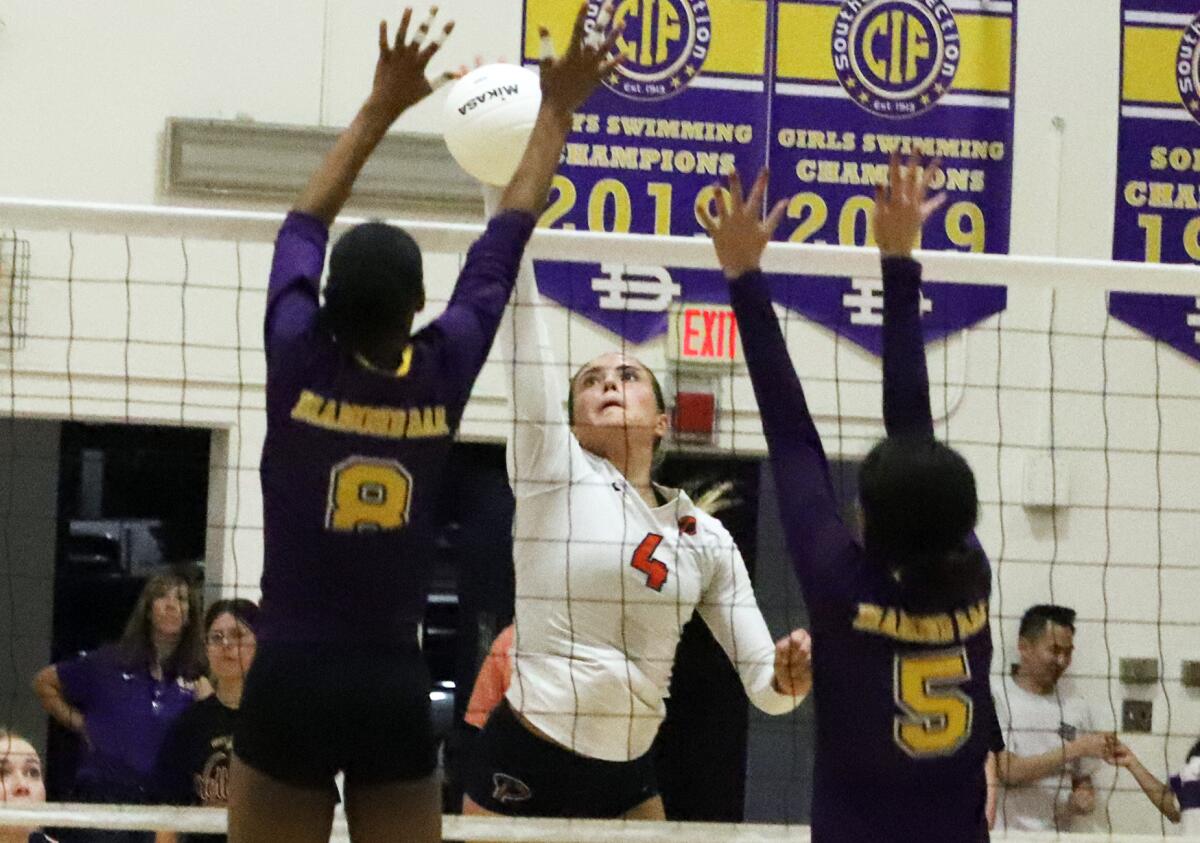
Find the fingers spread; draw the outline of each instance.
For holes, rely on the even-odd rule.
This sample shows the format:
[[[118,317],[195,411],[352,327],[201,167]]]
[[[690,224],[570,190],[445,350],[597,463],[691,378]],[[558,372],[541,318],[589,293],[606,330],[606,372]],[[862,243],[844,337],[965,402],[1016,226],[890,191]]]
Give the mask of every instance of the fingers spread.
[[[398,48],[404,45],[407,39],[408,31],[412,15],[412,7],[406,7],[402,15],[396,38],[395,46]]]
[[[729,183],[730,205],[733,212],[737,213],[741,211],[743,207],[743,200],[744,194],[739,172],[734,168],[729,175]]]
[[[717,219],[723,223],[729,217],[729,200],[730,192],[719,186],[715,190],[714,200],[717,210]],[[731,178],[731,187],[733,187],[732,179],[736,177],[736,170]]]
[[[947,194],[943,192],[923,202],[921,206],[921,215],[923,219],[927,219],[932,214],[940,208],[947,201]]]
[[[440,34],[438,35],[423,48],[419,55],[419,58],[422,64],[427,63],[441,48],[446,40],[452,32],[455,26],[455,22],[450,20],[443,28]]]
[[[381,20],[379,24],[379,48],[381,53],[385,53],[388,48],[387,23],[386,20]]]
[[[543,26],[539,26],[539,61],[544,64],[553,61],[555,57],[555,50],[552,38],[548,29]]]
[[[760,171],[751,190],[750,195],[747,200],[746,205],[756,213],[761,209],[767,188],[769,175],[766,167],[763,167]]]
[[[568,54],[572,54],[576,53],[581,49],[584,39],[586,23],[587,3],[581,5],[575,21],[570,45],[568,49]]]
[[[788,199],[781,199],[775,205],[766,219],[764,225],[767,238],[771,239],[782,220],[789,203]]]

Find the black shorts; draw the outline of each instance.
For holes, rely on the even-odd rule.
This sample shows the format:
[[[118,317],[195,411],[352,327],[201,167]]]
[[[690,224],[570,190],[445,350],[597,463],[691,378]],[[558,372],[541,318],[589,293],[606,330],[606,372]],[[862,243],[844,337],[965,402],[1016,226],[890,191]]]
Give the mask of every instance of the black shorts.
[[[329,788],[336,773],[344,771],[347,782],[369,785],[418,780],[429,777],[436,769],[436,744],[432,728],[429,693],[431,680],[422,654],[416,642],[393,646],[371,644],[262,642],[247,677],[234,737],[234,752],[240,760],[274,779],[295,786],[318,789]]]
[[[518,720],[505,700],[492,713],[474,744],[474,757],[467,763],[466,792],[475,803],[490,811],[506,815],[579,818],[618,818],[659,793],[651,752],[631,761],[617,762],[589,758],[572,752],[534,734]]]

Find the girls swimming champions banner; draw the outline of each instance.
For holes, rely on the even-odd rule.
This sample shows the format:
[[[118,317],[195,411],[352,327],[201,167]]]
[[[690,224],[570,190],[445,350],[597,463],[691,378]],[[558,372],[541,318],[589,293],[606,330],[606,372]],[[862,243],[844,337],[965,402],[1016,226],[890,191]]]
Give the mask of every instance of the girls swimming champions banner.
[[[1153,263],[1200,263],[1200,0],[1122,0],[1122,53],[1117,188],[1113,246],[1113,259]],[[1109,292],[1110,315],[1194,358],[1200,360],[1200,297]]]
[[[869,227],[875,185],[885,179],[891,152],[942,159],[943,174],[933,186],[947,191],[950,199],[924,231],[924,248],[1005,253],[1009,246],[1016,2],[991,0],[616,0],[614,18],[625,26],[617,45],[627,59],[578,112],[541,225],[562,229],[704,236],[695,208],[713,198],[714,183],[734,167],[749,177],[765,163],[772,168],[772,200],[789,199],[788,213],[777,240],[871,246]],[[542,294],[636,344],[667,333],[670,310],[684,303],[726,304],[727,286],[718,272],[624,266],[616,254],[611,264],[538,261],[536,269]],[[874,353],[879,353],[882,301],[878,279],[773,277],[776,302],[821,324]],[[961,330],[1004,309],[1004,288],[928,285],[925,306],[930,339]],[[560,51],[565,48],[578,7],[577,0],[524,0],[524,62],[535,65],[540,51],[538,25],[548,26]],[[602,12],[600,0],[588,0],[588,24]]]

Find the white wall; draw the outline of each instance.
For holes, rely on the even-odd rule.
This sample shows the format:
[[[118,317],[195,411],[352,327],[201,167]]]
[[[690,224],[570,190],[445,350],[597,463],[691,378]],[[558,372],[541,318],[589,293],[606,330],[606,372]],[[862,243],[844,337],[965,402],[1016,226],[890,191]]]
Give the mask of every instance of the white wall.
[[[215,0],[209,3],[65,0],[0,0],[0,127],[0,195],[151,204],[158,198],[160,141],[167,116],[229,118],[241,115],[263,122],[345,125],[367,92],[374,60],[375,28],[381,17],[395,21],[400,4],[378,0],[293,0],[285,5],[261,0]],[[1109,257],[1115,181],[1119,54],[1118,0],[1024,0],[1019,6],[1014,165],[1013,253],[1103,258]],[[440,0],[443,19],[455,18],[459,26],[432,69],[473,62],[475,57],[516,59],[520,50],[521,0]],[[430,102],[403,118],[398,129],[436,133],[440,124],[438,102]]]
[[[1105,319],[1102,292],[1063,292],[1053,304],[1055,337],[1049,340],[1051,300],[1046,290],[1018,285],[1004,316],[929,352],[932,373],[949,372],[934,405],[950,408],[942,430],[972,461],[985,505],[980,535],[997,564],[997,672],[1015,657],[1016,619],[1028,604],[1056,598],[1081,612],[1074,680],[1107,718],[1128,692],[1111,678],[1121,657],[1161,657],[1166,680],[1143,694],[1155,699],[1155,736],[1133,741],[1150,767],[1161,774],[1176,766],[1200,727],[1200,695],[1179,685],[1180,660],[1200,654],[1193,598],[1200,593],[1200,518],[1190,484],[1200,466],[1200,366]],[[328,5],[314,0],[291,2],[285,16],[276,2],[104,3],[0,0],[0,194],[149,204],[157,198],[159,137],[167,116],[232,117],[242,112],[262,121],[342,123],[349,117],[369,82],[376,19],[395,13],[395,4],[359,0]],[[259,336],[269,255],[266,244],[133,237],[60,234],[29,229],[9,219],[32,243],[34,276],[29,345],[12,361],[0,360],[0,393],[12,374],[18,414],[206,424],[222,431],[213,452],[209,555],[228,587],[253,592],[261,565],[261,510],[256,471],[263,430]],[[1020,10],[1013,247],[1018,252],[1104,258],[1109,254],[1116,144],[1118,0],[1026,0]],[[878,362],[793,316],[788,334],[832,453],[856,456],[878,435]],[[445,0],[441,5],[461,21],[450,51],[459,57],[515,55],[520,21],[517,1]],[[480,379],[463,432],[470,437],[502,438],[507,432],[506,383],[495,362]],[[761,453],[753,395],[743,376],[725,387],[722,445]],[[548,314],[557,343],[577,363],[614,344],[610,336],[555,310]],[[1061,505],[1053,511],[1022,507],[1024,474],[1044,463],[1052,442]],[[1110,803],[1117,830],[1156,830],[1155,814],[1125,776]],[[444,299],[459,263],[456,255],[430,259],[431,299]],[[435,130],[436,103],[413,114],[400,128]],[[637,350],[652,367],[666,368],[660,347]],[[68,344],[68,314],[74,317],[74,341]],[[829,376],[836,372],[843,388],[836,394]]]

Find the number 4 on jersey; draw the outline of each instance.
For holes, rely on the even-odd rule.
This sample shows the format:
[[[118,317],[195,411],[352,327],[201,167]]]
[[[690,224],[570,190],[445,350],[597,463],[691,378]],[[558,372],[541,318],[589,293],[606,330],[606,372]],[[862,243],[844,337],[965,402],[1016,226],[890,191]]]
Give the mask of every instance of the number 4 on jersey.
[[[650,532],[641,542],[635,551],[630,566],[646,575],[646,586],[660,592],[668,578],[668,568],[665,562],[652,558],[654,554],[664,537]]]

